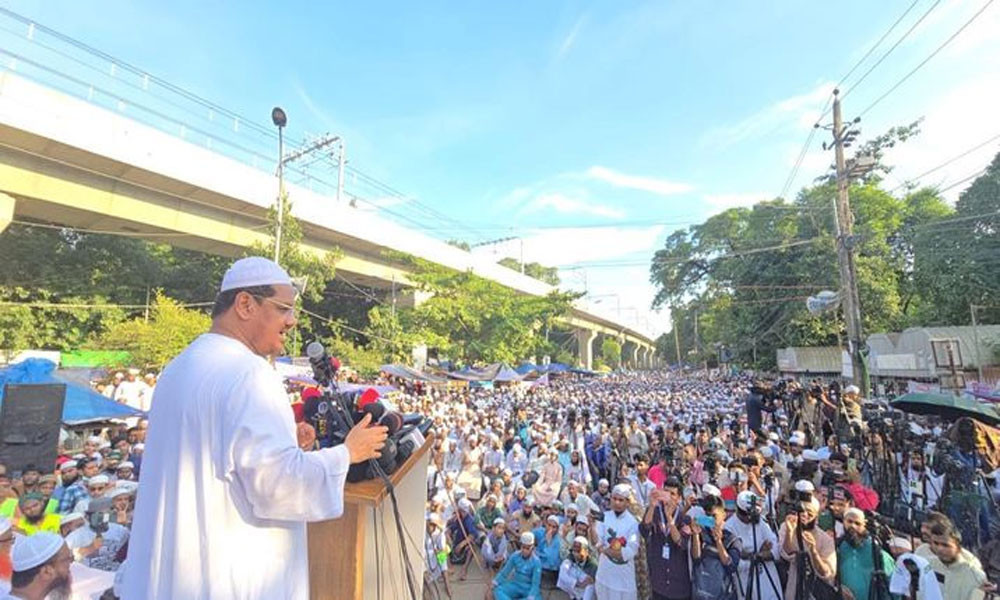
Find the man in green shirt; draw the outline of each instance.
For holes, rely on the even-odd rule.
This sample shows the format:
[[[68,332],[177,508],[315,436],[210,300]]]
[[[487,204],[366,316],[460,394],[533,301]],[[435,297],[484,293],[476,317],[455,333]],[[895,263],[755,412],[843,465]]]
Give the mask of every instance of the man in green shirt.
[[[838,567],[844,600],[868,600],[870,587],[876,580],[875,574],[880,571],[884,574],[886,597],[888,597],[888,580],[895,566],[892,558],[885,550],[879,550],[880,561],[881,565],[876,566],[873,555],[872,537],[868,531],[865,515],[860,509],[851,508],[844,512],[844,522],[845,536],[838,549]]]

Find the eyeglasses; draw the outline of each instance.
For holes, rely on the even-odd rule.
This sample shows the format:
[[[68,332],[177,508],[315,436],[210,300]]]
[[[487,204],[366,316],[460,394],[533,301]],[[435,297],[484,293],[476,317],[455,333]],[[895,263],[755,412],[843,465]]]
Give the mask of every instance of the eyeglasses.
[[[285,316],[296,316],[299,307],[281,302],[270,297],[266,297],[257,295],[252,296],[259,301],[270,303],[273,305]]]

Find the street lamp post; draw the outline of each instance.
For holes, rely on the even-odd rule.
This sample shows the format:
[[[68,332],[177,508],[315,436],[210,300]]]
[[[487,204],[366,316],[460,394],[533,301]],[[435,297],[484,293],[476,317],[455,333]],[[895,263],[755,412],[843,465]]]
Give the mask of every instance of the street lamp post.
[[[278,128],[278,164],[277,168],[278,182],[277,221],[275,236],[274,253],[274,261],[280,264],[280,248],[283,223],[284,200],[283,167],[284,163],[283,140],[283,130],[287,123],[287,114],[279,107],[273,107],[271,115],[273,124]]]

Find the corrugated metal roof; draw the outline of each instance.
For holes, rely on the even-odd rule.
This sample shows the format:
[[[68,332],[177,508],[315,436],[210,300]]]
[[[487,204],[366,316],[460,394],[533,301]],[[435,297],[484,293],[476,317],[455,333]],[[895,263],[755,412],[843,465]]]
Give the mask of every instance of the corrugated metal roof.
[[[975,328],[971,326],[927,327],[909,328],[900,333],[877,333],[868,337],[869,354],[874,357],[873,373],[886,376],[896,376],[933,377],[948,369],[942,366],[944,359],[940,354],[935,362],[934,341],[958,341],[958,356],[953,357],[959,370],[976,369],[981,361],[984,367],[993,363],[993,355],[990,343],[1000,339],[1000,325],[982,325]],[[898,368],[905,363],[913,364],[913,368],[904,369]]]

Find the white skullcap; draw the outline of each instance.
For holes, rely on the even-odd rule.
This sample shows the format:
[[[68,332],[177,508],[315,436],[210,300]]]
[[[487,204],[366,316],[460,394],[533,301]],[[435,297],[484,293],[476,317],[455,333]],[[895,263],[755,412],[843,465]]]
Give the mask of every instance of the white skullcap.
[[[108,485],[110,482],[108,475],[100,474],[92,477],[88,480],[88,487],[91,485]]]
[[[738,494],[736,501],[737,507],[744,511],[749,511],[759,498],[759,497],[752,492],[748,491],[743,491]]]
[[[796,445],[804,445],[806,438],[805,433],[801,431],[794,431],[791,435],[789,439],[789,443]]]
[[[598,483],[599,487],[601,485],[609,486],[610,484],[608,480],[604,478],[601,478]]]
[[[60,466],[60,471],[66,471],[70,469],[74,469],[77,468],[77,462],[73,460],[63,462]]]
[[[864,513],[860,508],[852,507],[847,509],[844,513],[845,518],[852,515],[857,518],[859,518],[864,521],[866,519]]]
[[[76,520],[84,520],[84,514],[77,512],[73,512],[61,516],[60,521],[60,526],[70,523]]]
[[[129,374],[134,376],[139,374],[140,370],[136,368],[129,368],[128,371]]]
[[[530,495],[526,496],[522,503],[525,505],[534,505],[535,501],[534,497]]]
[[[815,493],[815,486],[811,481],[807,480],[799,480],[795,482],[794,487],[796,491],[804,493]]]
[[[124,461],[118,465],[117,470],[119,470],[127,468],[134,469],[134,464],[130,461]]]
[[[18,538],[11,551],[11,559],[14,572],[24,572],[45,563],[57,554],[64,544],[63,538],[58,535],[47,532],[39,532],[33,535]]]
[[[0,517],[0,535],[7,532],[12,526],[11,522],[8,518],[4,517]]]
[[[501,517],[498,517],[494,519],[493,524],[494,526],[503,524],[505,525],[506,524],[505,520]]]
[[[532,532],[523,532],[520,537],[520,543],[524,546],[533,546],[535,543],[535,538]]]
[[[124,487],[116,487],[106,496],[110,499],[113,499],[119,496],[126,495],[130,495],[131,491]]]
[[[802,452],[802,456],[803,460],[810,461],[819,461],[820,459],[818,452],[812,449],[807,449]]]
[[[556,525],[559,525],[559,519],[555,515],[551,515],[547,517],[546,521],[550,523],[552,523]]]
[[[587,518],[583,514],[579,514],[575,522],[577,524],[584,524],[589,525],[589,522]]]
[[[847,394],[860,394],[860,390],[857,386],[853,385],[849,385],[844,389],[844,393]]]
[[[780,438],[776,432],[770,432],[768,435],[768,439],[772,441],[779,441]]]
[[[273,285],[293,285],[291,278],[285,270],[274,262],[266,258],[257,256],[253,256],[239,259],[231,265],[224,275],[220,287],[220,293],[229,290],[256,286]]]
[[[569,503],[565,508],[566,511],[572,510],[579,513],[580,511],[579,506],[575,503]]]
[[[703,496],[712,496],[721,498],[722,494],[720,489],[716,486],[712,484],[705,484],[702,488],[702,492]]]
[[[573,544],[580,544],[582,547],[589,548],[590,544],[586,537],[582,536],[576,536],[573,540]]]
[[[761,456],[766,459],[773,457],[773,451],[770,446],[765,446],[760,449]]]
[[[630,499],[632,490],[628,484],[616,484],[612,490],[611,495],[616,496],[622,497],[626,499]]]
[[[897,536],[898,537],[893,537],[890,541],[889,546],[901,549],[911,553],[913,549],[912,544],[909,539]]]
[[[466,498],[462,498],[458,503],[459,508],[468,511],[472,510],[473,506],[471,501]]]

